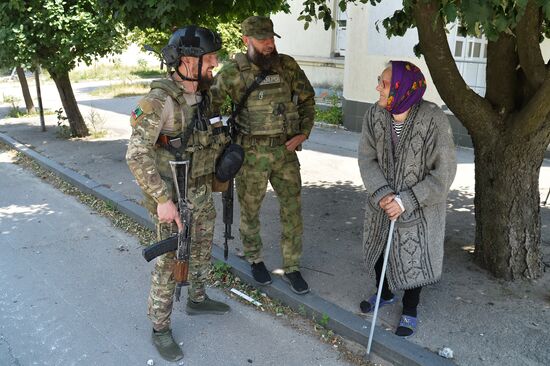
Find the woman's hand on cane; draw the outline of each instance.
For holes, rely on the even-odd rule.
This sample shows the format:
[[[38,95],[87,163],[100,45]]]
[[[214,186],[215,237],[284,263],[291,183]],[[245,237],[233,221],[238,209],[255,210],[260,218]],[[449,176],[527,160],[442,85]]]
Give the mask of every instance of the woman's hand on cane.
[[[396,195],[392,193],[385,196],[378,202],[380,206],[385,212],[388,216],[391,221],[395,221],[404,211],[399,204],[395,199]]]

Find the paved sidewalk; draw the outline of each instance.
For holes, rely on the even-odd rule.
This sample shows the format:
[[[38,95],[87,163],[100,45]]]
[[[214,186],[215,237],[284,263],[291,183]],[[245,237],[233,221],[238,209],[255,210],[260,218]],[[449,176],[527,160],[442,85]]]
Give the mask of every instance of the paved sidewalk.
[[[446,345],[454,350],[456,363],[460,365],[550,365],[550,284],[550,271],[537,281],[508,283],[495,279],[472,262],[471,253],[474,237],[473,198],[474,187],[473,152],[467,149],[458,149],[458,172],[449,198],[444,273],[442,281],[422,291],[418,333],[407,342],[433,352]],[[355,158],[359,134],[340,130],[316,128],[300,154],[303,183],[304,247],[302,266],[304,275],[313,289],[313,295],[337,306],[344,315],[356,323],[359,302],[374,291],[372,279],[368,278],[362,262],[361,246],[364,193]],[[131,110],[138,98],[106,99],[93,98],[83,92],[93,87],[75,88],[85,116],[91,106],[104,117],[109,135],[102,140],[60,140],[55,136],[55,116],[48,116],[48,132],[39,132],[37,119],[0,121],[0,131],[31,147],[38,152],[122,195],[137,202],[142,196],[125,164],[124,156],[130,131],[126,111]],[[274,192],[269,190],[262,208],[262,230],[267,265],[271,269],[280,268],[278,205]],[[390,330],[379,339],[391,339],[400,313],[400,305],[381,310],[382,325]],[[541,207],[544,258],[548,263],[550,256],[550,209]],[[544,201],[550,183],[550,164],[546,161],[541,171],[541,196]],[[265,288],[278,296],[285,296],[285,287],[276,282],[272,288]],[[222,223],[219,214],[215,242],[221,245]],[[239,238],[231,243],[231,253],[240,255]],[[368,318],[357,331],[368,334]],[[216,197],[217,211],[221,212],[220,198]],[[307,296],[289,301],[309,301]],[[232,264],[247,270],[241,261]],[[234,222],[238,223],[238,205]],[[233,231],[238,234],[237,223]],[[48,108],[59,108],[54,104]]]

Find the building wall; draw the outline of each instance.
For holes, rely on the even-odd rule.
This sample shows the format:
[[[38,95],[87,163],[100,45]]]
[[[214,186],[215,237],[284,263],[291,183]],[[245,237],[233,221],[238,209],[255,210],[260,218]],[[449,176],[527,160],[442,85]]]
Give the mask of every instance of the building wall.
[[[302,0],[290,0],[291,12],[290,14],[279,13],[272,15],[271,18],[274,24],[274,31],[282,37],[275,39],[278,52],[290,55],[296,59],[310,80],[313,85],[327,87],[343,85],[344,66],[344,62],[343,58],[333,58],[334,40],[334,31],[330,29],[326,31],[321,21],[312,22],[307,30],[304,30],[304,22],[297,20],[301,10],[303,9]],[[330,1],[330,6],[334,7],[334,1]]]
[[[547,62],[550,60],[550,39],[545,38],[543,42],[541,44],[541,49],[544,60]]]
[[[276,39],[277,48],[280,53],[284,53],[294,56],[302,56],[322,58],[330,58],[333,46],[333,32],[324,30],[322,22],[312,22],[307,30],[304,30],[304,22],[297,19],[303,7],[301,0],[289,0],[291,10],[290,14],[278,13],[271,16],[274,26],[274,31],[282,37]]]

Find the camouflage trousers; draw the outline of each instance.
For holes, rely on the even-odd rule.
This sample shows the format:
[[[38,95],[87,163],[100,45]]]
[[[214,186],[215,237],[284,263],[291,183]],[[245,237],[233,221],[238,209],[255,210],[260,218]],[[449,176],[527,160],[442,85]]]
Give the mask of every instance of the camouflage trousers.
[[[283,269],[287,272],[298,271],[302,248],[303,223],[301,213],[301,185],[300,166],[296,152],[289,152],[284,145],[274,147],[255,145],[253,146],[244,146],[245,152],[245,160],[236,179],[238,197],[240,205],[240,233],[243,244],[245,257],[251,263],[262,261],[261,253],[262,245],[259,214],[261,205],[266,193],[268,180],[279,198],[280,208],[280,220],[282,225],[281,248],[283,260]]]
[[[205,284],[209,269],[216,212],[213,203],[211,188],[209,184],[194,187],[194,183],[191,179],[189,182],[188,197],[193,205],[191,240],[191,254],[189,266],[189,278],[188,296],[192,301],[199,302],[205,300]],[[156,330],[164,329],[170,326],[170,316],[172,312],[175,283],[173,276],[173,270],[175,262],[175,252],[171,252],[157,258],[152,274],[152,281],[148,301],[148,316]],[[178,230],[175,223],[168,224],[159,222],[156,213],[150,213],[156,225],[158,241],[171,236]]]

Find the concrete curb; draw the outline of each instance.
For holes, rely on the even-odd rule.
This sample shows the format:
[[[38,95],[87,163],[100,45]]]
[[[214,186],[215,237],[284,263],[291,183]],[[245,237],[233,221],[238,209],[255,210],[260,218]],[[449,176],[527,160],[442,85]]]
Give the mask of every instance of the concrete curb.
[[[304,295],[298,295],[292,292],[284,281],[276,275],[270,286],[258,286],[254,281],[250,273],[248,262],[230,253],[227,263],[232,266],[232,272],[245,282],[255,287],[259,287],[263,292],[289,306],[296,311],[303,312],[318,319],[324,316],[328,316],[328,328],[348,339],[352,340],[366,347],[368,342],[368,334],[371,325],[370,321],[352,313],[312,293]],[[154,230],[154,225],[149,217],[147,210],[134,202],[87,177],[81,175],[48,158],[41,155],[31,148],[0,132],[1,141],[36,161],[42,167],[53,172],[61,178],[69,182],[81,190],[116,206],[118,210],[129,216],[142,225]],[[451,361],[440,357],[432,352],[393,334],[377,326],[375,330],[375,336],[373,340],[372,349],[376,355],[396,365],[441,366],[455,364]],[[223,261],[223,249],[214,244],[212,255],[212,261]]]

